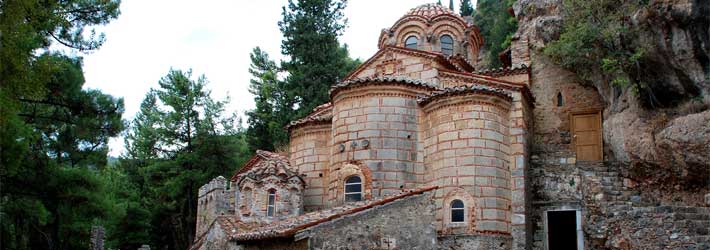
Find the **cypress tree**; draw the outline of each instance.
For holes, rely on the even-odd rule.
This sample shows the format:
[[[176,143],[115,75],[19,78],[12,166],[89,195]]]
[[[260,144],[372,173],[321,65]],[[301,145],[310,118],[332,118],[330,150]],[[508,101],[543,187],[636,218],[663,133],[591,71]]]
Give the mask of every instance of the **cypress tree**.
[[[459,14],[463,17],[467,16],[471,16],[473,14],[474,10],[470,0],[461,0],[460,5],[460,12]]]

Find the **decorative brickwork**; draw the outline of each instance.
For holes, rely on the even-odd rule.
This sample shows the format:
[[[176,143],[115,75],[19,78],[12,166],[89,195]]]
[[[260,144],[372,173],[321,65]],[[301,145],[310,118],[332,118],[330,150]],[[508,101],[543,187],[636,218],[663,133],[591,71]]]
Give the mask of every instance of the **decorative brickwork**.
[[[241,249],[320,248],[328,249],[353,243],[345,235],[371,237],[359,244],[380,249],[416,249],[425,242],[441,249],[469,249],[473,247],[514,249],[530,240],[524,228],[528,225],[527,164],[534,99],[528,85],[529,77],[525,66],[486,75],[475,74],[473,65],[483,41],[477,28],[449,10],[437,5],[425,5],[414,9],[381,34],[379,51],[330,89],[330,102],[318,107],[310,114],[289,124],[290,141],[288,157],[261,151],[232,177],[235,200],[235,216],[212,215],[201,220],[203,236],[199,244],[210,244],[208,238],[226,232],[229,240],[212,239],[213,244],[233,244]],[[379,214],[375,211],[405,190],[432,191],[427,203],[401,203],[395,214]],[[453,55],[443,55],[439,39],[442,35],[453,36]],[[275,216],[266,216],[270,190],[275,191]],[[416,48],[405,48],[404,40],[411,35],[419,40]],[[329,223],[343,214],[373,215],[356,220],[345,218]],[[207,233],[209,217],[220,222],[212,224],[212,233]],[[302,207],[308,212],[299,216],[293,210]],[[455,216],[451,206],[455,200],[457,205]],[[438,186],[436,190],[423,187]]]

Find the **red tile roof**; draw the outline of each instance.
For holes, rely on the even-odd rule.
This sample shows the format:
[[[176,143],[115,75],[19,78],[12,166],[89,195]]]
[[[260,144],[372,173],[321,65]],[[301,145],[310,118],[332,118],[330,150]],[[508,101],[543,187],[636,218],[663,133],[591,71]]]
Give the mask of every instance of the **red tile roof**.
[[[290,237],[302,230],[348,215],[367,210],[374,207],[379,206],[411,196],[421,194],[438,188],[438,186],[434,186],[410,190],[397,194],[373,200],[350,203],[345,205],[310,213],[265,225],[260,226],[252,229],[240,230],[237,228],[236,232],[227,232],[231,239],[240,241],[249,240],[258,240],[274,238]]]
[[[320,105],[313,109],[313,111],[305,117],[291,122],[286,126],[287,129],[291,129],[297,127],[301,125],[308,124],[314,122],[330,122],[332,118],[332,104],[333,103],[330,102]]]
[[[257,150],[255,155],[248,161],[241,168],[235,172],[231,178],[231,181],[236,181],[239,175],[246,173],[261,162],[264,161],[273,161],[284,164],[290,166],[288,159],[285,155],[263,150]]]
[[[423,17],[427,19],[431,19],[437,16],[444,15],[451,15],[459,18],[463,20],[458,14],[448,8],[439,4],[429,3],[428,4],[424,4],[416,7],[409,10],[405,16],[419,16]]]

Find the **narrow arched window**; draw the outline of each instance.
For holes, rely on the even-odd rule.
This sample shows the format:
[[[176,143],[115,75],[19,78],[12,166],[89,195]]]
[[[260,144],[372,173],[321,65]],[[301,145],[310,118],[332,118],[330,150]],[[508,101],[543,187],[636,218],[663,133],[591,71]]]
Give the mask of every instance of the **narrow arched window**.
[[[405,41],[405,47],[408,48],[413,49],[417,49],[418,47],[418,38],[415,36],[409,36]]]
[[[456,199],[451,202],[451,222],[464,222],[464,203],[460,200]]]
[[[360,177],[358,176],[351,176],[346,179],[345,186],[345,201],[348,202],[357,201],[361,201],[362,199],[362,182]]]
[[[442,35],[440,38],[441,50],[443,54],[448,56],[453,54],[453,49],[454,43],[452,37],[449,35]]]
[[[269,191],[268,196],[267,215],[269,217],[273,217],[275,212],[275,201],[276,193],[273,189]]]
[[[557,95],[557,105],[558,107],[562,107],[564,104],[563,96],[562,96],[561,92],[558,92]]]

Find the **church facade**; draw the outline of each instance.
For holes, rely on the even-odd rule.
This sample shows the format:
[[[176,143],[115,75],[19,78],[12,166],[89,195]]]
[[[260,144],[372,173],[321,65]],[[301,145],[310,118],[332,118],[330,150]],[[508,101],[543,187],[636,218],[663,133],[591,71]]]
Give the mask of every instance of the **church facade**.
[[[382,31],[378,41],[378,52],[330,89],[330,102],[317,107],[306,117],[289,124],[290,143],[288,152],[279,153],[260,151],[230,178],[218,177],[200,189],[196,236],[192,249],[527,249],[535,246],[546,249],[546,235],[537,238],[533,232],[547,230],[547,224],[540,226],[542,213],[533,209],[529,166],[536,102],[532,91],[527,44],[517,39],[508,52],[509,67],[478,72],[476,67],[484,39],[474,24],[440,5],[428,4],[412,9],[390,27]],[[572,131],[575,142],[570,154],[560,157],[566,162],[602,160],[601,135],[598,129],[598,108],[574,113],[568,122],[576,122],[580,130]],[[571,212],[558,215],[574,222],[570,233],[575,248],[584,249],[584,239],[580,230],[581,206],[561,204],[547,210]]]

